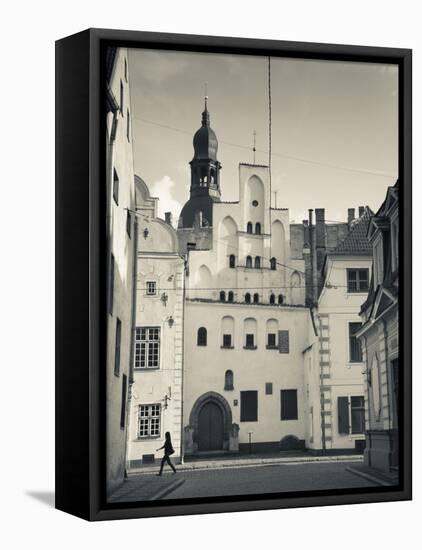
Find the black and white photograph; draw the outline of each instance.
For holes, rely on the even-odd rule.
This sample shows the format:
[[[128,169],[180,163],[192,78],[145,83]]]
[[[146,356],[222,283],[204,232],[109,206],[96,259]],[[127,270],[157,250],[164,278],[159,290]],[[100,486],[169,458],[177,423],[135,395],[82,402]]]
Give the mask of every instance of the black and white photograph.
[[[106,234],[107,305],[106,394],[106,497],[109,504],[180,500],[329,491],[343,493],[399,487],[401,472],[400,455],[399,240],[401,181],[399,175],[399,69],[397,64],[109,46],[106,53],[104,91],[106,124],[105,164],[106,215],[101,224]]]

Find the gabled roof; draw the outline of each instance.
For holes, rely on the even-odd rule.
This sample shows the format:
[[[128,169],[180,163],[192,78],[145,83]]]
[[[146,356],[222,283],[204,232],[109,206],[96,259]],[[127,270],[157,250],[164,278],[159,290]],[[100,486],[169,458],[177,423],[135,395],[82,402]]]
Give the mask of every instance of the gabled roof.
[[[330,255],[372,255],[372,248],[367,238],[367,232],[371,217],[374,215],[370,208],[366,205],[363,215],[357,220],[353,224],[343,241],[338,244],[337,247],[328,253]]]

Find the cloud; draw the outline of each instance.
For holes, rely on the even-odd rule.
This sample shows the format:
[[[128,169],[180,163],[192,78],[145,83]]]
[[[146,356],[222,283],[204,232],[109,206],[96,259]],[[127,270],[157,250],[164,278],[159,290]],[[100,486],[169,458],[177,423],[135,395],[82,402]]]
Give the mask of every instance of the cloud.
[[[182,206],[180,202],[173,196],[173,192],[176,187],[175,183],[169,176],[165,175],[159,180],[153,183],[150,189],[151,195],[159,199],[157,204],[158,212],[158,216],[163,219],[165,218],[165,212],[171,212],[173,216],[173,225],[175,225],[179,217]]]

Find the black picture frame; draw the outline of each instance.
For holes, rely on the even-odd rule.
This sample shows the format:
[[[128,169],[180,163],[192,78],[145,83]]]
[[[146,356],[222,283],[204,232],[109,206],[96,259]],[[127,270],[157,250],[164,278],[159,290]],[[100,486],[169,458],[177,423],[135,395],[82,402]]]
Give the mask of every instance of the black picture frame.
[[[405,500],[412,499],[411,433],[412,429],[411,370],[411,194],[412,162],[412,51],[403,49],[310,43],[98,29],[89,29],[56,42],[56,508],[88,520],[101,520],[329,505]],[[313,491],[290,494],[268,494],[183,501],[112,504],[106,502],[104,465],[105,457],[105,378],[104,371],[106,302],[105,275],[105,236],[102,226],[106,200],[103,191],[105,118],[102,111],[104,88],[102,84],[104,65],[104,51],[107,46],[118,46],[189,51],[281,56],[300,58],[385,63],[396,63],[399,68],[399,155],[400,201],[400,347],[401,351],[400,388],[400,482],[397,488],[383,487],[334,491]]]

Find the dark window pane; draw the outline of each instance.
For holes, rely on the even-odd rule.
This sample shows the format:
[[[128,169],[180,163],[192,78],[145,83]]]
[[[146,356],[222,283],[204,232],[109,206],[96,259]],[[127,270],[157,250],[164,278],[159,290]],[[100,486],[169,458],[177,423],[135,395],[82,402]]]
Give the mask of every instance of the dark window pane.
[[[297,389],[290,389],[288,390],[281,390],[280,394],[281,398],[281,420],[294,420],[298,419],[297,398]]]
[[[234,389],[233,382],[233,373],[231,370],[227,370],[225,374],[225,384],[224,388],[226,391],[230,391]]]
[[[364,398],[361,396],[351,396],[351,428],[352,434],[357,434],[364,433],[365,429],[364,403]]]
[[[242,391],[240,394],[241,406],[240,421],[257,421],[258,417],[258,391]]]
[[[246,334],[246,347],[254,347],[254,334]]]
[[[116,169],[114,169],[113,176],[113,198],[116,204],[118,205],[119,195],[119,178]]]
[[[338,402],[338,430],[339,434],[349,434],[349,414],[348,397],[338,397],[337,404]]]
[[[110,261],[109,285],[109,305],[108,310],[111,315],[113,313],[113,309],[114,287],[114,280],[115,264],[115,260],[113,254],[111,254]]]
[[[266,395],[272,395],[273,391],[273,384],[271,383],[266,383],[265,386],[265,391]]]
[[[197,345],[200,346],[206,346],[207,344],[207,331],[205,327],[201,327],[198,329],[197,336]]]
[[[123,373],[122,380],[122,389],[121,406],[121,410],[120,427],[123,428],[125,427],[126,413],[126,406],[127,384],[127,375]]]
[[[268,339],[267,344],[269,347],[276,347],[276,334],[274,333],[269,333],[268,335]]]
[[[223,347],[231,347],[232,343],[231,336],[231,334],[224,334],[223,337]]]
[[[355,333],[361,328],[361,323],[357,322],[349,323],[349,357],[351,362],[362,362],[362,352],[360,340],[356,338]]]
[[[118,376],[120,372],[120,357],[121,335],[121,321],[117,317],[116,322],[115,347],[115,359],[114,372],[116,376]]]

